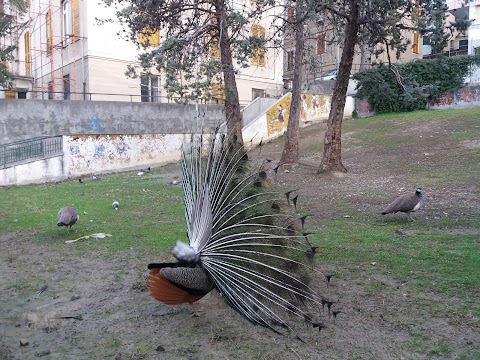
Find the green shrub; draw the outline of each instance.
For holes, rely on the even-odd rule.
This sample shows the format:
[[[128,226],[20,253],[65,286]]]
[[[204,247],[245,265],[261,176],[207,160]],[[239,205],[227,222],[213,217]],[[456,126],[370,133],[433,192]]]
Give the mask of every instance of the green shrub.
[[[376,113],[401,112],[425,109],[428,102],[438,100],[441,95],[450,90],[464,86],[464,79],[473,65],[480,65],[480,56],[460,56],[456,57],[413,61],[403,64],[398,64],[391,67],[383,64],[375,68],[360,72],[352,77],[358,81],[357,88],[357,97],[368,100]]]

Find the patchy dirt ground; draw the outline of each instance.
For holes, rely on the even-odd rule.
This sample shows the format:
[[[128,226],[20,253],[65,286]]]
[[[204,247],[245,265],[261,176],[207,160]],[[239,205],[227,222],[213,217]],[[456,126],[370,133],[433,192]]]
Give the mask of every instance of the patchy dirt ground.
[[[0,359],[216,359],[396,359],[449,358],[478,359],[480,348],[480,320],[473,314],[452,313],[441,317],[427,303],[433,299],[449,304],[455,303],[456,299],[435,299],[436,294],[416,294],[387,274],[375,271],[370,262],[346,268],[330,263],[320,270],[336,274],[328,286],[321,278],[318,282],[321,292],[338,300],[336,307],[342,311],[335,321],[324,312],[320,315],[327,326],[320,333],[307,328],[299,330],[303,341],[287,336],[279,336],[265,329],[254,327],[223,303],[216,293],[211,293],[195,305],[199,317],[191,317],[191,306],[169,307],[156,302],[144,290],[145,265],[158,258],[144,259],[133,251],[114,257],[102,253],[82,256],[72,247],[53,247],[46,243],[31,241],[34,233],[0,233]],[[382,221],[391,221],[376,215],[386,202],[399,193],[413,191],[418,185],[426,190],[428,205],[417,215],[418,223],[440,224],[443,217],[480,216],[480,182],[459,187],[449,186],[418,175],[412,168],[435,166],[451,149],[445,148],[440,139],[443,131],[449,131],[433,120],[420,126],[397,130],[399,136],[424,136],[421,144],[405,147],[401,153],[358,146],[353,131],[344,134],[344,162],[349,170],[347,174],[317,175],[313,167],[303,164],[286,172],[281,169],[276,178],[277,185],[287,188],[300,188],[308,211],[313,214],[313,227],[320,230],[324,220],[351,216],[353,221],[366,214],[372,224],[380,226]],[[324,124],[302,129],[301,151],[303,163],[319,163]],[[264,146],[261,152],[253,155],[279,160],[283,142],[275,141]],[[452,228],[444,231],[470,232],[480,234],[478,228]],[[339,200],[348,199],[350,213],[336,206]],[[474,142],[464,143],[464,149],[478,151]],[[480,290],[476,288],[471,291],[478,301]],[[34,293],[26,290],[33,286],[39,290]],[[425,347],[433,342],[438,348]]]

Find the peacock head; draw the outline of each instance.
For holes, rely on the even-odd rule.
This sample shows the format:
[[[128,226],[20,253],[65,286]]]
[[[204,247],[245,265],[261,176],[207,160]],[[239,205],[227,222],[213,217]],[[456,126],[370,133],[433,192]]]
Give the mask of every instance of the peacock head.
[[[172,252],[173,255],[179,262],[187,264],[194,264],[198,263],[199,259],[199,257],[196,252],[194,248],[187,244],[179,240],[178,240],[175,246],[173,247]]]

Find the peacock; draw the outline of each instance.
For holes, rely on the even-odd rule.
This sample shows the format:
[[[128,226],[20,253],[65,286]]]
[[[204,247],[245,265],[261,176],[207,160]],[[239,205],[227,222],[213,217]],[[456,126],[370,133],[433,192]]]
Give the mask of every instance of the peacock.
[[[385,215],[391,213],[402,212],[406,213],[408,218],[412,221],[414,220],[410,213],[417,211],[424,203],[424,199],[422,191],[419,187],[414,194],[405,194],[398,197],[383,210],[380,214]]]
[[[79,219],[79,217],[77,209],[73,207],[62,207],[59,211],[57,215],[57,225],[60,226],[64,226],[69,227],[69,232],[70,234],[71,228]]]
[[[253,324],[260,325],[279,333],[292,329],[291,318],[297,316],[321,330],[324,326],[312,317],[310,310],[324,306],[327,300],[318,294],[310,283],[315,272],[313,256],[318,246],[311,246],[304,228],[305,216],[297,219],[284,196],[291,197],[293,193],[279,194],[273,190],[267,178],[266,162],[253,166],[247,151],[236,143],[231,143],[226,135],[218,133],[218,129],[212,134],[194,134],[182,147],[181,164],[185,214],[187,225],[188,243],[178,241],[171,251],[177,262],[149,264],[148,288],[151,295],[157,300],[165,304],[174,305],[198,301],[215,288],[226,303]]]

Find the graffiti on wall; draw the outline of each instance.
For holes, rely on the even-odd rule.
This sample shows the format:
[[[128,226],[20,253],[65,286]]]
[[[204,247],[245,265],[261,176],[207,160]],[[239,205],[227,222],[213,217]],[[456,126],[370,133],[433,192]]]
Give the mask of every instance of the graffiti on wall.
[[[331,95],[307,94],[301,94],[300,122],[305,122],[318,120],[322,118],[327,118],[331,107]],[[269,136],[275,133],[282,131],[287,128],[290,112],[291,94],[288,94],[268,110],[266,114],[267,127]]]
[[[158,163],[164,163],[173,160],[179,156],[181,143],[183,139],[180,135],[172,135],[167,139],[169,135],[159,134],[147,134],[143,135],[79,135],[68,137],[68,162],[71,175],[117,170],[124,168],[148,165]]]
[[[89,118],[88,119],[88,123],[86,127],[87,130],[100,133],[104,133],[104,130],[102,126],[100,117],[99,116],[98,112]]]
[[[480,101],[480,86],[469,86],[467,87],[448,92],[442,95],[437,101],[433,101],[429,103],[429,106],[433,108],[451,107],[455,107],[455,105],[464,106],[478,106]]]
[[[283,98],[273,106],[267,110],[266,115],[267,127],[269,136],[274,133],[280,132],[287,127],[289,118],[291,98],[290,94]]]

